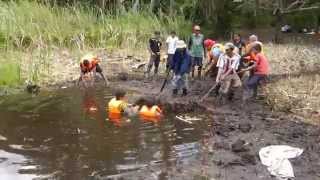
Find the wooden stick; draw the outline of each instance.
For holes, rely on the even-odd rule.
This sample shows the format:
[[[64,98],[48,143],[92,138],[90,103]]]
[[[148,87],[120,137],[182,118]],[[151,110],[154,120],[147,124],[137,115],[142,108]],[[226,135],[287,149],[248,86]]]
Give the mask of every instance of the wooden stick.
[[[201,102],[208,97],[213,90],[215,90],[219,83],[216,83],[216,84],[212,86],[208,92],[200,99],[200,103]]]

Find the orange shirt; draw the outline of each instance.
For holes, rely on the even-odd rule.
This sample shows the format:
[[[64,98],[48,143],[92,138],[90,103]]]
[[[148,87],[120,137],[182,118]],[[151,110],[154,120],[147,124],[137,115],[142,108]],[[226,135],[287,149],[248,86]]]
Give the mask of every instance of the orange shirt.
[[[254,74],[263,75],[268,75],[270,70],[269,68],[269,64],[267,58],[261,53],[259,53],[255,55],[255,57],[254,61],[256,62],[256,66]]]

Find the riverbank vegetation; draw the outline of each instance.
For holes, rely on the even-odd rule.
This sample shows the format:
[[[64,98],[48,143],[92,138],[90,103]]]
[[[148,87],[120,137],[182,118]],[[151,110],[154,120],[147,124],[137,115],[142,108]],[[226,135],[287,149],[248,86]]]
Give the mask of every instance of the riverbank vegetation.
[[[0,87],[15,87],[27,81],[43,85],[51,81],[70,81],[78,75],[77,69],[80,56],[89,51],[100,49],[114,50],[123,49],[132,53],[147,57],[146,44],[148,39],[155,30],[159,30],[164,38],[170,31],[175,30],[181,39],[188,39],[193,24],[200,24],[206,37],[228,40],[233,32],[245,29],[251,33],[256,33],[252,28],[275,29],[272,33],[279,31],[279,22],[292,25],[294,31],[299,31],[305,27],[309,29],[318,29],[320,22],[320,12],[313,8],[318,5],[316,1],[309,1],[302,6],[298,4],[293,7],[294,1],[268,0],[245,0],[241,1],[215,0],[210,1],[204,0],[160,0],[108,1],[104,0],[94,1],[87,0],[71,1],[19,1],[0,1]],[[284,45],[268,44],[265,49],[272,66],[272,75],[274,79],[267,86],[267,102],[276,110],[282,110],[306,114],[320,111],[318,100],[319,92],[319,50],[312,45],[292,44]],[[275,36],[267,39],[274,42],[279,36]],[[273,14],[280,9],[283,14]],[[310,10],[300,12],[301,8]]]

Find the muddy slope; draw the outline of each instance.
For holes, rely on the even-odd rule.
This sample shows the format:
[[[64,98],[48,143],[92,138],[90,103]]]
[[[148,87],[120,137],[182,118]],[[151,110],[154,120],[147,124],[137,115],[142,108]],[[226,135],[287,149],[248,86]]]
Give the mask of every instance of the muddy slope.
[[[201,145],[199,153],[185,160],[175,160],[171,162],[177,165],[170,169],[164,169],[159,166],[151,166],[142,168],[138,171],[119,175],[125,179],[135,177],[134,179],[153,179],[150,175],[155,176],[159,179],[194,179],[237,180],[242,179],[251,180],[255,180],[259,179],[263,180],[276,179],[271,177],[266,167],[261,164],[258,155],[259,150],[265,146],[274,145],[288,145],[304,149],[304,153],[298,158],[291,160],[297,180],[316,180],[320,179],[320,127],[304,123],[302,119],[295,116],[277,112],[273,112],[261,101],[252,102],[242,105],[239,97],[231,102],[221,105],[212,97],[202,103],[196,102],[210,87],[211,81],[194,81],[190,83],[190,91],[188,96],[184,98],[178,96],[173,99],[171,95],[170,84],[160,96],[159,91],[163,78],[158,78],[153,80],[132,79],[129,81],[116,81],[112,83],[112,87],[122,88],[135,92],[131,95],[136,97],[150,95],[155,95],[160,98],[167,110],[173,111],[179,113],[192,111],[200,114],[209,113],[211,117],[210,130],[207,134],[207,138],[199,141]],[[100,177],[100,179],[108,179],[113,177]],[[186,124],[192,128],[194,124]]]

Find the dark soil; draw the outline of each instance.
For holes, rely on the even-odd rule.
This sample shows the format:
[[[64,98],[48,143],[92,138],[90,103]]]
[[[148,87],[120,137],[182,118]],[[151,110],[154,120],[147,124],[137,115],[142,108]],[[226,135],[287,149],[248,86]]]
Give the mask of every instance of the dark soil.
[[[199,179],[204,178],[236,180],[242,179],[253,180],[259,179],[264,180],[273,179],[268,172],[266,167],[261,164],[258,155],[259,150],[265,146],[274,145],[288,145],[304,149],[304,153],[298,158],[291,160],[295,173],[297,179],[310,180],[320,180],[320,127],[304,123],[296,116],[279,112],[272,112],[270,107],[265,104],[263,100],[255,101],[251,101],[245,104],[240,101],[240,92],[236,93],[235,99],[224,104],[219,103],[215,97],[210,97],[202,103],[198,101],[202,95],[206,93],[213,81],[211,80],[194,81],[190,82],[189,96],[172,98],[170,85],[167,86],[164,92],[160,94],[159,90],[163,82],[163,78],[158,78],[153,80],[135,79],[129,77],[127,81],[114,81],[111,86],[126,89],[133,92],[133,97],[155,96],[160,100],[165,110],[172,112],[193,112],[201,114],[209,113],[212,119],[212,125],[210,135],[205,149],[212,149],[209,151],[202,151],[200,156],[205,158],[201,160],[195,160],[186,165],[182,164],[180,167],[170,172],[177,172],[170,175],[171,179]]]

